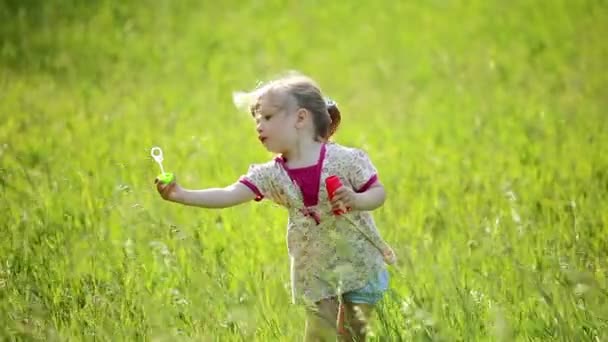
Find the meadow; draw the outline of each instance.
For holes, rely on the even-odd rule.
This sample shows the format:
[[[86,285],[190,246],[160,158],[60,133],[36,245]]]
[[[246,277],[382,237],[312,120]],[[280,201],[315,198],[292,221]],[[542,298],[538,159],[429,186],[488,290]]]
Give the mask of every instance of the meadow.
[[[387,202],[374,215],[380,230],[399,256],[399,266],[391,269],[391,288],[372,321],[373,341],[608,341],[608,72],[608,2],[602,0],[506,1],[458,0],[349,2],[295,1],[150,1],[5,0],[0,3],[0,335],[3,340],[296,341],[303,337],[304,309],[290,304],[289,267],[285,241],[286,212],[267,201],[221,210],[206,210],[164,202],[152,184],[159,170],[148,153],[153,145],[163,147],[166,166],[186,188],[227,186],[247,171],[248,165],[272,158],[257,141],[253,120],[232,105],[232,91],[252,89],[257,83],[295,69],[316,79],[326,94],[338,102],[344,117],[334,141],[368,151],[388,192]]]

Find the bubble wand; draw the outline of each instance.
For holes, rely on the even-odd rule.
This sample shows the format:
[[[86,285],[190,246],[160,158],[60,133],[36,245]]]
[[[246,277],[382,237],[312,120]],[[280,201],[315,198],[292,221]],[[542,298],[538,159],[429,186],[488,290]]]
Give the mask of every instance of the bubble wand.
[[[161,173],[157,178],[160,182],[164,184],[168,184],[172,182],[173,181],[175,177],[173,173],[169,172],[165,172],[162,164],[163,160],[163,153],[161,148],[159,147],[153,147],[151,150],[151,155],[152,157],[160,167]]]

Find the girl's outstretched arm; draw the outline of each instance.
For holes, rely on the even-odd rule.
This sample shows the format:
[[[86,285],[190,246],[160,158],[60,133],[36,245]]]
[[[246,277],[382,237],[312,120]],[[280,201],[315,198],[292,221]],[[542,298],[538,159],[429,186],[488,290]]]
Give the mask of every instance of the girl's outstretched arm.
[[[222,188],[211,188],[199,190],[193,190],[185,189],[178,185],[175,181],[169,184],[163,184],[160,182],[156,181],[158,191],[165,200],[186,205],[207,208],[225,208],[237,205],[255,199],[256,195],[246,186],[240,183],[235,183],[229,186]]]

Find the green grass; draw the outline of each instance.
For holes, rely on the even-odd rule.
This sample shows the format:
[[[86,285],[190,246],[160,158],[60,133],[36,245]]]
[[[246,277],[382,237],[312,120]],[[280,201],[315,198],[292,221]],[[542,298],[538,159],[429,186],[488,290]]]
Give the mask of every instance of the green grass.
[[[391,291],[380,307],[372,328],[378,340],[490,341],[503,340],[608,340],[608,134],[607,111],[608,2],[600,0],[512,1],[299,2],[273,1],[126,1],[0,1],[0,337],[9,340],[282,340],[300,340],[304,325],[303,309],[290,305],[288,261],[284,239],[286,214],[272,205],[253,203],[220,211],[180,206],[161,201],[152,183],[159,169],[148,155],[151,146],[163,146],[166,168],[175,172],[183,185],[192,188],[228,185],[246,171],[249,164],[270,158],[256,140],[252,121],[233,107],[230,94],[293,68],[316,78],[326,93],[339,102],[344,116],[336,141],[368,150],[390,195],[385,205],[375,213],[380,230],[400,256],[400,270],[392,269]]]

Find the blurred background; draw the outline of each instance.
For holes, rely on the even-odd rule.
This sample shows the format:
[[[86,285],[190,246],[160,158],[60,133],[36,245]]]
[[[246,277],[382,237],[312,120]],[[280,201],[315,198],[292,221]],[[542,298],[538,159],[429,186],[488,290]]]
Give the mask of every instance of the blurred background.
[[[290,305],[289,266],[285,242],[286,212],[268,203],[252,203],[224,210],[207,210],[175,205],[161,200],[152,182],[160,170],[149,156],[151,146],[163,147],[165,168],[176,173],[181,183],[190,189],[230,185],[252,165],[272,157],[258,142],[253,121],[232,104],[232,91],[252,89],[256,84],[295,69],[317,80],[325,94],[337,101],[344,117],[334,141],[368,151],[389,194],[386,204],[374,213],[378,228],[400,256],[399,269],[391,269],[391,288],[372,321],[373,340],[505,340],[608,340],[608,241],[607,64],[608,2],[599,0],[556,1],[378,1],[374,2],[268,1],[152,1],[2,0],[0,4],[0,334],[6,340],[230,340],[291,341],[303,338],[304,309]]]

